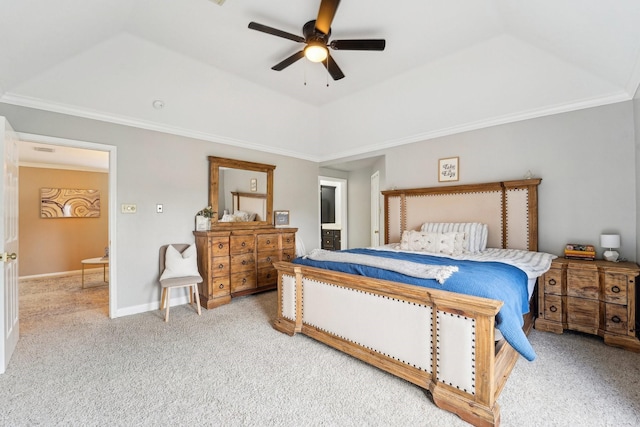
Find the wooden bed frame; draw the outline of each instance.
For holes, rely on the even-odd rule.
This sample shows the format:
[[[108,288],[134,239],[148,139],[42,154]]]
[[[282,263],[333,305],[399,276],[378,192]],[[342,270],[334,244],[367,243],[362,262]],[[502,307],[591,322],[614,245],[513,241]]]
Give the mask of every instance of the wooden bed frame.
[[[503,303],[499,301],[282,262],[275,264],[278,271],[278,310],[273,328],[290,335],[302,333],[428,390],[437,406],[456,414],[469,423],[479,426],[499,426],[500,411],[497,399],[519,355],[507,342],[495,340],[495,317]],[[479,222],[489,225],[488,247],[495,247],[537,250],[537,188],[541,179],[531,179],[483,184],[401,190],[383,191],[385,203],[385,243],[398,242],[403,230],[418,229],[423,222]],[[525,333],[530,331],[534,311],[525,317]]]

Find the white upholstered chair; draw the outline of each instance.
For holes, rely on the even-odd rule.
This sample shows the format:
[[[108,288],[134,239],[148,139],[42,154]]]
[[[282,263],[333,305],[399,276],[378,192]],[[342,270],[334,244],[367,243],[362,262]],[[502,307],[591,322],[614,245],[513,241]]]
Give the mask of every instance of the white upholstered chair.
[[[189,304],[193,304],[195,295],[195,302],[198,315],[201,315],[200,301],[197,283],[204,281],[197,270],[197,254],[195,244],[191,245],[187,244],[172,244],[162,246],[159,253],[160,267],[160,277],[159,281],[162,289],[160,309],[166,308],[165,315],[165,323],[169,320],[170,297],[171,289],[185,287],[189,288]]]

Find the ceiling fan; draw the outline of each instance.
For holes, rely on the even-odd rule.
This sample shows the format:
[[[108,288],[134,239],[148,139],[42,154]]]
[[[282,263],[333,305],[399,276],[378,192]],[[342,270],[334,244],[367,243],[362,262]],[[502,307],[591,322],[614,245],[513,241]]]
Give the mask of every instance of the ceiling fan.
[[[328,48],[335,50],[356,50],[383,51],[386,43],[384,39],[365,39],[335,40],[328,42],[331,34],[331,25],[338,7],[340,0],[321,0],[320,6],[317,18],[304,24],[302,31],[303,37],[251,21],[248,26],[251,29],[306,44],[303,50],[296,52],[271,68],[279,72],[304,57],[313,62],[321,62],[335,81],[344,78],[344,74],[330,54]]]

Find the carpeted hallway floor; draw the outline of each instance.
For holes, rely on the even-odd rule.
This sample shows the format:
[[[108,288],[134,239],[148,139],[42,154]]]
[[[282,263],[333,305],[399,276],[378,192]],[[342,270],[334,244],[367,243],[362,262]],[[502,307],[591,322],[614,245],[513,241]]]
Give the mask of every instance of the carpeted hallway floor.
[[[172,308],[170,323],[163,323],[163,313],[156,311],[110,320],[107,315],[108,288],[102,285],[80,290],[80,276],[60,280],[21,281],[21,339],[5,375],[0,375],[0,426],[64,425],[127,426],[133,425],[318,426],[467,426],[457,417],[435,407],[421,389],[303,336],[289,337],[274,330],[269,324],[275,313],[276,292],[270,292],[236,299],[230,304],[198,315],[187,305]],[[640,426],[640,354],[605,346],[600,338],[571,333],[557,335],[533,330],[530,338],[539,358],[532,363],[519,360],[499,400],[503,426]],[[99,284],[103,277],[101,272],[89,281]]]

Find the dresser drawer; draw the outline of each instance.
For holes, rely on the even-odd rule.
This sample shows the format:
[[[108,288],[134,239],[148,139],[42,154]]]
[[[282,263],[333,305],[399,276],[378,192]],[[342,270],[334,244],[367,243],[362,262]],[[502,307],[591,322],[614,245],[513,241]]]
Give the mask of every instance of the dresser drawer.
[[[255,271],[244,271],[246,272],[233,273],[230,277],[231,288],[231,292],[234,293],[241,291],[248,290],[256,288],[256,275]]]
[[[211,261],[211,275],[214,277],[224,276],[228,275],[229,271],[230,264],[230,260],[228,256],[222,257],[213,257]]]
[[[233,254],[249,253],[254,251],[254,235],[235,235],[230,237],[230,253]]]
[[[287,262],[291,262],[295,257],[295,250],[291,249],[287,250],[284,250],[282,254],[281,260]]]
[[[248,254],[232,255],[231,258],[231,273],[234,273],[242,271],[253,271],[255,267],[255,257],[253,253],[246,253]]]
[[[262,268],[258,270],[258,282],[261,287],[268,286],[275,286],[277,283],[277,270],[272,267],[267,268]]]
[[[264,268],[272,268],[273,262],[279,261],[280,253],[276,250],[277,251],[260,252],[258,256],[257,266],[259,269]]]
[[[282,233],[282,249],[295,249],[295,234],[293,233]]]
[[[261,234],[257,236],[257,246],[258,252],[266,251],[271,250],[278,249],[278,234]]]
[[[230,281],[228,277],[215,277],[211,279],[209,298],[213,298],[218,297],[225,295],[230,295]]]
[[[628,328],[628,307],[624,305],[612,304],[605,304],[605,331],[623,335],[627,334]]]
[[[567,287],[567,295],[573,297],[586,298],[598,300],[599,298],[598,271],[595,265],[591,267],[580,266],[580,268],[574,268],[570,265],[567,269],[566,277]]]
[[[620,273],[603,272],[604,286],[604,302],[625,305],[626,305],[628,300],[627,294],[628,284],[633,283],[633,279],[630,279],[628,275]]]
[[[212,257],[224,256],[229,255],[229,237],[223,238],[216,238],[210,240],[210,247],[209,252]]]
[[[546,294],[544,300],[544,308],[543,306],[544,313],[544,319],[551,321],[558,322],[562,322],[562,298],[560,295]]]

